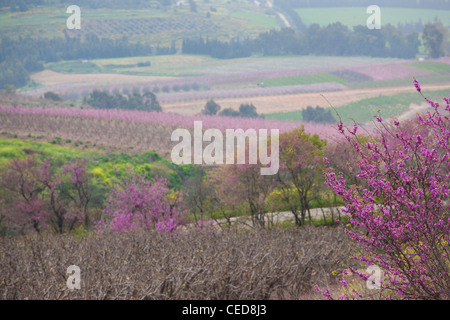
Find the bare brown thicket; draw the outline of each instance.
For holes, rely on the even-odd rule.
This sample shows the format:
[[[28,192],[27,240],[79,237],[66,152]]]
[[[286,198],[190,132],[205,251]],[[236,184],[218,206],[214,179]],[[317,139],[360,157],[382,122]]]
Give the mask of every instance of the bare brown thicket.
[[[316,284],[322,287],[334,282],[332,271],[347,265],[354,250],[341,228],[327,228],[305,227],[297,230],[281,230],[234,232],[190,232],[185,234],[171,235],[158,233],[134,234],[92,234],[81,239],[70,235],[54,235],[0,238],[0,299],[222,299],[301,299]],[[69,290],[66,285],[69,275],[65,273],[71,264],[80,267],[81,289]]]

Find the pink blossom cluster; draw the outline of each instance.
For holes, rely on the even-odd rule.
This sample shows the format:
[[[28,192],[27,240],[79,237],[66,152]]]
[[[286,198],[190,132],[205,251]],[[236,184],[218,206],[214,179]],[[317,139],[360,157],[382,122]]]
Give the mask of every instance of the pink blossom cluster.
[[[105,216],[100,220],[97,226],[99,230],[109,229],[113,231],[124,232],[155,229],[159,231],[171,233],[175,231],[183,222],[183,218],[186,214],[186,210],[181,203],[181,197],[175,198],[172,202],[169,194],[169,189],[166,179],[157,178],[150,182],[144,175],[136,173],[130,168],[127,175],[118,184],[113,187],[103,212]]]
[[[1,175],[0,180],[4,187],[16,195],[11,202],[11,211],[5,216],[24,230],[31,228],[38,233],[49,228],[59,233],[71,230],[81,223],[87,224],[89,220],[88,204],[90,200],[90,191],[88,187],[88,178],[84,160],[76,160],[67,164],[61,169],[54,169],[50,158],[38,163],[36,158],[30,156],[24,159],[14,158],[9,164],[6,171]]]
[[[106,110],[45,107],[10,106],[0,105],[0,113],[53,117],[62,117],[81,118],[120,121],[142,123],[158,126],[184,128],[192,128],[194,125],[194,121],[202,121],[204,129],[211,128],[216,128],[224,132],[227,129],[241,129],[245,130],[250,129],[278,129],[280,133],[290,131],[303,125],[307,132],[313,134],[317,134],[324,138],[334,135],[334,129],[332,125],[328,124],[323,124],[256,118],[229,117],[205,115],[184,115],[172,113],[158,112],[150,112],[114,109]]]
[[[370,265],[376,265],[384,270],[384,279],[381,290],[384,298],[399,297],[409,299],[450,299],[450,247],[450,182],[450,153],[449,98],[444,98],[445,105],[442,109],[440,104],[423,97],[433,107],[433,111],[418,116],[418,130],[407,130],[395,119],[394,126],[390,126],[381,117],[377,116],[379,136],[368,140],[361,139],[357,134],[357,125],[352,129],[346,129],[341,121],[338,126],[339,131],[352,146],[359,156],[357,167],[353,169],[354,175],[360,183],[349,185],[342,174],[336,174],[326,158],[327,169],[325,173],[326,182],[344,201],[351,224],[347,231],[351,238],[362,245],[364,252],[355,258]],[[418,81],[413,80],[417,91],[422,95],[422,90]],[[367,280],[367,275],[359,273],[363,280]],[[332,298],[327,290],[325,297]]]

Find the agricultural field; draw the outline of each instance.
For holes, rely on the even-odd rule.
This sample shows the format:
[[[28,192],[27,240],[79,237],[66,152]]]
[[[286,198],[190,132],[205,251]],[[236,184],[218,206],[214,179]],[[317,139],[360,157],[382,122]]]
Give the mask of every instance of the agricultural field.
[[[304,24],[308,26],[314,23],[324,26],[328,25],[332,23],[339,22],[351,28],[357,25],[366,25],[366,20],[370,15],[366,13],[367,7],[348,7],[344,8],[334,7],[336,8],[330,7],[326,8],[307,8],[295,9]],[[443,10],[423,9],[395,8],[386,7],[381,7],[381,24],[390,24],[397,26],[398,24],[415,23],[420,21],[423,25],[436,20],[442,21],[446,26],[450,26],[449,13]]]
[[[393,117],[398,117],[402,115],[406,115],[411,110],[415,112],[418,107],[423,109],[427,106],[423,102],[422,97],[418,97],[414,92],[408,92],[405,89],[405,92],[388,95],[380,95],[376,97],[368,98],[342,105],[336,106],[332,113],[334,114],[338,112],[343,122],[348,123],[355,121],[358,123],[364,123],[373,120],[374,114],[379,114],[386,118]],[[265,114],[266,119],[290,120],[303,121],[302,110],[297,111],[269,113]],[[439,98],[446,95],[448,90],[444,89],[443,90],[431,91],[427,92],[430,99],[439,100]],[[327,106],[322,103],[322,107]]]
[[[188,5],[162,7],[155,3],[151,9],[130,9],[126,10],[101,8],[102,9],[82,8],[83,26],[80,31],[68,31],[69,36],[82,36],[88,34],[95,34],[100,37],[115,39],[126,36],[133,42],[150,43],[157,43],[162,46],[170,46],[171,42],[187,37],[202,36],[207,36],[219,39],[230,39],[237,36],[253,36],[263,31],[279,27],[274,14],[268,14],[264,8],[247,1],[217,1],[209,5],[199,2],[197,12],[191,12]],[[66,26],[66,21],[69,16],[65,7],[39,7],[23,12],[0,12],[0,30],[12,37],[40,36],[49,37],[62,36]]]
[[[111,92],[124,92],[149,90],[155,92],[164,110],[184,114],[197,114],[209,99],[219,101],[223,108],[230,107],[236,109],[240,103],[254,103],[260,113],[269,113],[300,110],[309,105],[328,107],[321,94],[325,94],[336,107],[377,95],[378,88],[383,88],[383,95],[399,92],[409,91],[413,76],[436,88],[444,88],[450,73],[448,69],[450,65],[445,58],[432,61],[415,61],[394,59],[335,57],[256,57],[233,59],[233,63],[204,56],[180,55],[91,60],[87,63],[75,62],[60,62],[47,65],[48,70],[34,74],[30,77],[39,86],[22,92],[27,95],[42,96],[45,91],[53,91],[70,100],[75,100],[87,94],[94,88]],[[151,66],[141,67],[136,65],[149,60]],[[256,85],[264,82],[264,89]]]

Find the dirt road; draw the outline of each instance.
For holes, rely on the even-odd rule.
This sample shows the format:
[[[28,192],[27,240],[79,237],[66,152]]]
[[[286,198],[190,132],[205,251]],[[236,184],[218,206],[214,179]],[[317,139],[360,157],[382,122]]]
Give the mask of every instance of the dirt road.
[[[266,222],[272,222],[275,224],[280,223],[287,220],[294,221],[294,215],[290,212],[285,212],[267,213],[264,218]],[[316,220],[323,219],[324,214],[327,220],[331,221],[331,213],[330,208],[316,208],[310,210],[311,215],[311,219]],[[244,226],[251,226],[252,224],[251,219],[248,215],[243,217],[234,217],[230,219],[231,224],[237,223]],[[341,210],[345,207],[338,207],[333,209],[333,214],[334,220],[338,219],[340,213],[341,217],[347,215]],[[219,225],[225,225],[228,223],[226,219],[220,219],[216,221]],[[308,219],[308,213],[305,218]]]

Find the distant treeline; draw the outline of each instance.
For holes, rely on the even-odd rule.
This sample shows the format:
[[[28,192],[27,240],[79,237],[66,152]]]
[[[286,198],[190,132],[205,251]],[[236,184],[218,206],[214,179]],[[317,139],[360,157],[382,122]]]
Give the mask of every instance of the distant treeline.
[[[215,58],[224,59],[228,59],[246,57],[251,56],[255,49],[255,41],[249,38],[241,40],[239,38],[233,39],[228,42],[221,41],[213,39],[204,38],[200,37],[195,39],[184,39],[182,42],[182,53],[190,54],[194,54],[207,55]]]
[[[274,5],[279,6],[281,2],[284,6],[287,4],[294,8],[324,7],[366,7],[375,4],[380,7],[389,7],[412,8],[433,9],[450,10],[450,3],[446,0],[420,0],[416,1],[408,0],[378,0],[374,3],[370,0],[342,0],[338,1],[334,0],[274,0]]]
[[[272,30],[260,34],[254,39],[247,38],[242,40],[237,39],[227,42],[202,38],[184,39],[182,43],[182,52],[188,54],[194,54],[207,55],[221,59],[245,57],[255,54],[262,54],[266,56],[299,55],[308,55],[359,56],[390,57],[410,59],[416,57],[420,45],[419,34],[415,32],[405,34],[392,25],[385,25],[379,30],[370,30],[365,26],[357,26],[352,30],[338,22],[322,27],[317,24],[310,25],[304,32],[286,28],[279,30]]]
[[[26,85],[29,78],[29,73],[39,71],[44,69],[43,63],[54,62],[62,60],[92,59],[107,58],[115,58],[135,56],[147,56],[153,53],[151,46],[139,43],[130,43],[126,37],[121,38],[116,40],[104,38],[99,38],[95,35],[91,34],[82,39],[78,38],[63,37],[50,39],[29,37],[16,39],[12,39],[5,36],[1,37],[0,50],[0,89],[4,88],[5,84],[20,87]],[[163,48],[158,48],[157,53],[162,54],[174,53],[172,49],[167,49],[165,52]]]

